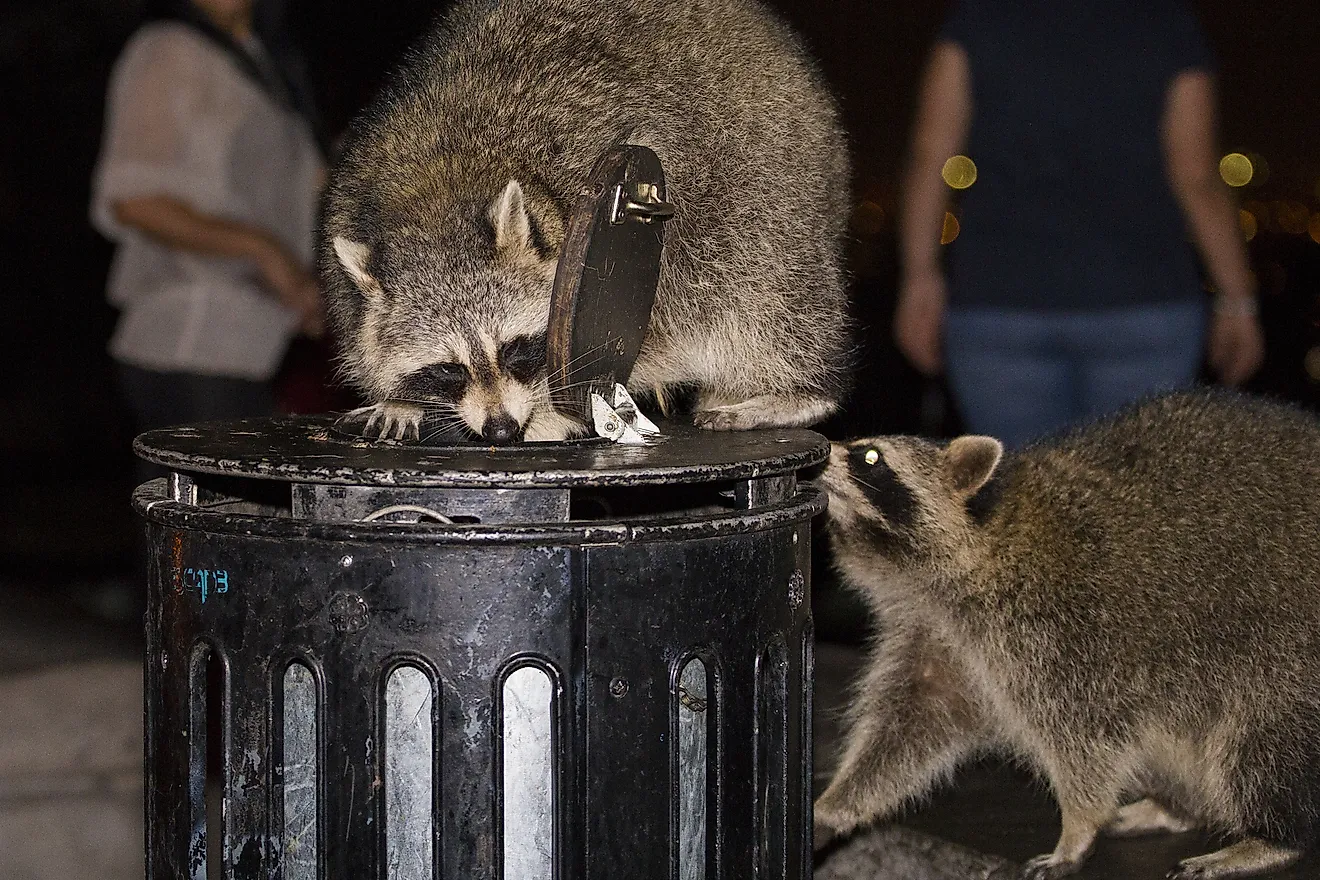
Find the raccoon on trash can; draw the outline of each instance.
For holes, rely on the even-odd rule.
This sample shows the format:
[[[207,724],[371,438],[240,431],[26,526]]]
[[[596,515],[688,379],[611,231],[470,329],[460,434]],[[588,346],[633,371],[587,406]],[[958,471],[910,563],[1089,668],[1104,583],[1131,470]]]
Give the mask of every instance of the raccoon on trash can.
[[[362,432],[372,437],[415,438],[427,423],[460,428],[491,443],[560,440],[583,433],[585,427],[554,409],[545,375],[546,334],[552,283],[572,204],[600,155],[617,144],[643,145],[659,154],[676,214],[667,224],[656,301],[642,349],[626,385],[635,392],[695,391],[695,424],[717,430],[814,424],[835,410],[846,385],[851,360],[842,249],[850,205],[849,162],[836,105],[801,41],[772,11],[753,0],[461,0],[410,56],[351,129],[324,198],[318,248],[330,323],[342,348],[342,370],[372,404],[355,414]]]

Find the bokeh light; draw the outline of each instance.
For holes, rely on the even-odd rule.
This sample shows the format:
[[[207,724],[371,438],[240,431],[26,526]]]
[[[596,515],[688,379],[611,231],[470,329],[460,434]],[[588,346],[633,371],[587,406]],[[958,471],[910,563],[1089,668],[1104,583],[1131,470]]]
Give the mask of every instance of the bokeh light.
[[[1279,200],[1272,204],[1276,224],[1281,231],[1294,235],[1303,235],[1307,234],[1311,216],[1309,208],[1305,205],[1299,202],[1291,200]]]
[[[1308,228],[1309,235],[1314,242],[1320,245],[1320,211],[1311,216]]]
[[[960,224],[956,217],[950,212],[946,212],[944,218],[941,236],[941,245],[947,245],[953,242],[958,236],[960,232]]]
[[[864,199],[857,207],[854,213],[854,229],[863,237],[878,237],[886,231],[886,220],[884,208],[874,200]]]
[[[1316,346],[1311,348],[1305,356],[1304,361],[1305,370],[1309,378],[1314,382],[1320,383],[1320,346]]]
[[[977,169],[975,164],[969,157],[962,155],[955,155],[947,160],[942,169],[942,176],[947,185],[956,190],[965,190],[974,184],[977,178]]]
[[[1225,155],[1221,160],[1219,166],[1220,175],[1226,184],[1233,187],[1241,187],[1250,183],[1254,175],[1255,171],[1252,161],[1244,154],[1235,152]]]
[[[1258,233],[1258,222],[1254,214],[1246,210],[1239,210],[1239,222],[1245,240],[1249,242],[1253,240]]]

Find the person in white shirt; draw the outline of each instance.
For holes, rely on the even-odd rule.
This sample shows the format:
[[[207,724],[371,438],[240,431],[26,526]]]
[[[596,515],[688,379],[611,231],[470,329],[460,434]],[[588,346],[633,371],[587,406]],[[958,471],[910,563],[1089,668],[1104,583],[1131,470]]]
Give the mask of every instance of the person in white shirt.
[[[112,73],[102,147],[93,182],[92,223],[118,245],[106,293],[121,313],[109,346],[119,366],[122,389],[141,430],[185,422],[270,414],[274,409],[270,383],[292,338],[299,332],[321,335],[321,301],[311,263],[316,203],[325,174],[324,159],[307,112],[300,112],[292,83],[254,31],[254,0],[180,0],[173,15],[144,25],[131,37]]]

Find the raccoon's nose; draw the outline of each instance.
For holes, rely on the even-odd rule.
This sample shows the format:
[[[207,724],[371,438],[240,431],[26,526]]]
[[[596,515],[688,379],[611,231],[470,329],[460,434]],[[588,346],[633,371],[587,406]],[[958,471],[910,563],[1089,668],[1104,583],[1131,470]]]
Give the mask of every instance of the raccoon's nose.
[[[520,427],[517,421],[504,412],[487,418],[482,429],[482,438],[487,442],[498,445],[510,443],[518,438],[520,434]]]

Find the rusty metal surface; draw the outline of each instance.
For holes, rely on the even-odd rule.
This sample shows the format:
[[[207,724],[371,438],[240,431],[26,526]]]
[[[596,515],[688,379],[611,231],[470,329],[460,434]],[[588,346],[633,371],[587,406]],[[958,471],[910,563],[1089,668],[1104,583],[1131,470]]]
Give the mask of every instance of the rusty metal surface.
[[[664,440],[652,446],[627,446],[598,443],[523,444],[501,448],[473,444],[438,446],[354,440],[332,431],[333,416],[238,420],[155,430],[139,436],[133,445],[136,455],[175,471],[305,483],[370,486],[550,488],[566,486],[635,486],[650,483],[694,483],[757,478],[790,473],[822,463],[828,455],[828,440],[804,428],[715,433],[680,424],[663,424]]]

